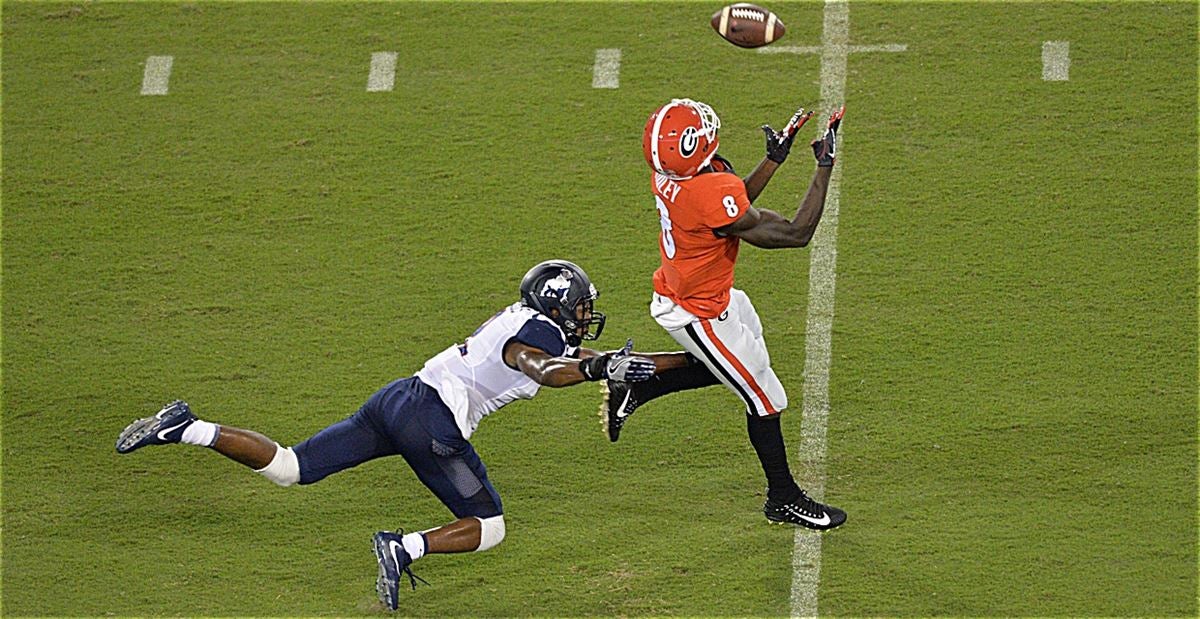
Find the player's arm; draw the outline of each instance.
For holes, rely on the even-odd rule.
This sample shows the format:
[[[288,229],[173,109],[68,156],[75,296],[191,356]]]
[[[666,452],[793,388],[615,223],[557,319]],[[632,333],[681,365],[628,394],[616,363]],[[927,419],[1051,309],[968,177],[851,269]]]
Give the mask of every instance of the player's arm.
[[[581,349],[579,357],[553,356],[541,349],[513,339],[509,341],[504,350],[504,362],[517,369],[540,385],[551,387],[565,387],[584,382],[611,378],[615,380],[637,382],[651,378],[657,369],[657,363],[641,356],[629,354],[631,346],[616,352],[602,353],[588,349]]]
[[[750,174],[743,179],[749,201],[753,203],[761,193],[790,152],[791,146],[798,131],[808,120],[812,116],[812,112],[807,112],[800,107],[781,131],[776,131],[766,124],[761,127],[765,134],[766,142],[766,155]]]
[[[817,163],[813,178],[794,216],[788,219],[773,211],[751,207],[736,221],[716,230],[721,234],[737,236],[753,245],[764,248],[804,247],[811,241],[823,212],[829,181],[836,155],[836,134],[844,111],[843,107],[831,116],[826,133],[819,139],[811,143]]]
[[[750,174],[743,179],[749,201],[753,203],[765,188],[775,172],[781,165],[765,157],[763,159]]]
[[[655,370],[654,375],[672,369],[686,367],[691,364],[690,357],[688,353],[682,351],[674,352],[658,352],[650,353],[633,351],[629,354],[652,361],[655,366]],[[589,349],[581,348],[579,350],[580,358],[599,356],[606,353]]]
[[[562,356],[556,358],[541,349],[514,340],[505,345],[504,358],[506,364],[517,369],[540,385],[552,387],[565,387],[583,382],[587,379],[579,369],[580,359]]]
[[[750,207],[742,216],[732,223],[716,230],[720,234],[736,236],[755,246],[768,249],[779,248],[804,247],[811,241],[823,211],[830,175],[831,168],[818,168],[805,196],[793,218],[789,219],[772,210]]]

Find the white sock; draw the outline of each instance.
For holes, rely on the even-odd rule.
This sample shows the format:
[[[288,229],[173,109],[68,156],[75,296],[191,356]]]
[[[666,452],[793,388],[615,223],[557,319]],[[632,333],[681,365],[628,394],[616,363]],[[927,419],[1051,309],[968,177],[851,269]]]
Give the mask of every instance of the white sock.
[[[427,552],[427,542],[423,533],[417,532],[404,535],[401,541],[405,550],[414,561],[422,557]]]
[[[181,439],[181,443],[211,447],[216,441],[218,434],[219,427],[217,424],[197,419],[197,420],[184,429]]]

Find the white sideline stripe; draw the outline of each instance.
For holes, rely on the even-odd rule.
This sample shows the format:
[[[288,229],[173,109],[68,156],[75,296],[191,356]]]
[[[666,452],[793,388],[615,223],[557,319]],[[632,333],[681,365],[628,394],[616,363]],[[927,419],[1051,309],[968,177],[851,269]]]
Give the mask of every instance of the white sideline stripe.
[[[595,54],[594,73],[592,87],[600,89],[614,89],[619,88],[619,76],[621,56],[621,50],[614,48],[607,48],[603,49],[597,49]]]
[[[802,464],[798,481],[814,499],[821,500],[824,493],[825,476],[826,430],[829,411],[829,381],[831,354],[831,334],[834,312],[840,177],[841,164],[833,168],[827,191],[825,209],[813,242],[810,260],[810,284],[807,320],[801,440],[799,451]],[[827,0],[825,4],[821,61],[821,111],[826,114],[844,103],[849,34],[849,9],[846,0]],[[816,617],[818,613],[818,596],[821,562],[821,535],[797,527],[795,534],[792,562],[791,617]],[[845,137],[839,135],[838,154],[843,159],[845,152]]]
[[[823,54],[823,46],[770,46],[758,48],[758,54],[777,54],[781,53],[802,54]],[[888,52],[895,53],[907,51],[907,44],[879,44],[875,45],[850,45],[846,46],[847,53]]]
[[[368,82],[366,90],[370,92],[391,92],[394,87],[397,52],[374,52],[372,55]]]
[[[141,95],[164,95],[168,94],[169,79],[173,63],[173,56],[149,56],[145,63],[143,82],[141,89]]]
[[[1044,41],[1042,48],[1042,57],[1043,65],[1042,80],[1047,81],[1068,81],[1070,64],[1069,51],[1069,41]]]

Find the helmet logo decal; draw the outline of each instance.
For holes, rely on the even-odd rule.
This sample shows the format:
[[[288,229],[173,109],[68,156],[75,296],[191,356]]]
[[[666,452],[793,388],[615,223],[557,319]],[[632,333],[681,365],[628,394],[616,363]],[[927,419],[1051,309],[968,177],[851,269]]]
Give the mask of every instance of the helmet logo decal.
[[[695,152],[699,143],[699,136],[696,127],[689,126],[683,130],[679,143],[680,153],[683,157],[691,157]]]
[[[564,269],[559,275],[545,282],[538,296],[555,298],[561,303],[565,303],[571,287],[571,281],[573,274],[571,271]]]

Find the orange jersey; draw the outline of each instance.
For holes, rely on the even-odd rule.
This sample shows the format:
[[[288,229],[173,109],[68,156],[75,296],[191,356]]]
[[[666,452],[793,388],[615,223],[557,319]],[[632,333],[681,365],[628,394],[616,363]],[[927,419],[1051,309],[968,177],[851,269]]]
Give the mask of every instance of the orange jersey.
[[[676,181],[656,173],[650,176],[661,222],[660,249],[661,265],[653,277],[655,292],[670,298],[682,307],[700,318],[715,318],[729,305],[729,289],[733,286],[733,273],[739,247],[739,239],[734,236],[720,237],[714,230],[729,225],[742,216],[751,206],[742,180],[734,174],[710,171],[685,180]]]

